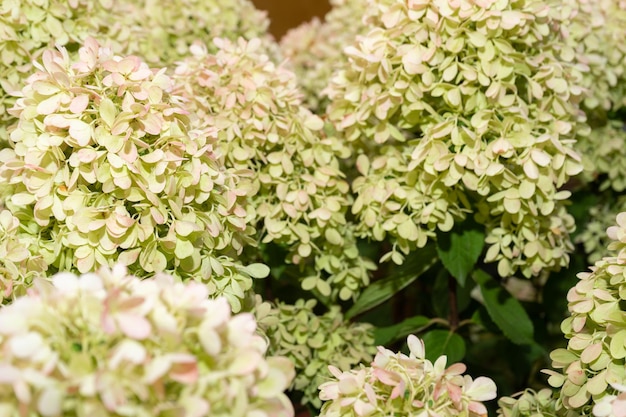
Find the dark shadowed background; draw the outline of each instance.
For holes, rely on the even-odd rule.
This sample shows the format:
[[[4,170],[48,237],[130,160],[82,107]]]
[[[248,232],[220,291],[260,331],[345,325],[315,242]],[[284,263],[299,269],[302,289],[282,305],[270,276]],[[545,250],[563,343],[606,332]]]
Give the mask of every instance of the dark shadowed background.
[[[328,0],[253,0],[253,3],[260,9],[268,11],[271,22],[270,30],[274,36],[278,39],[289,29],[309,20],[314,16],[324,16],[330,8]]]

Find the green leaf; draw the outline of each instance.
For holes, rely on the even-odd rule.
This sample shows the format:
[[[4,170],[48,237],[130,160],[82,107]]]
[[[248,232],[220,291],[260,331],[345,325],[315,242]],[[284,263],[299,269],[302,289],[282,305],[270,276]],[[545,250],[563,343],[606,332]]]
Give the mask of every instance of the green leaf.
[[[485,236],[483,228],[471,219],[468,219],[460,224],[456,224],[452,230],[448,232],[439,232],[437,238],[437,250],[439,257],[446,268],[457,280],[460,286],[465,286],[466,278],[471,274],[484,246],[484,242]]]
[[[377,345],[387,345],[388,343],[392,343],[409,335],[410,334],[417,333],[430,324],[431,320],[427,317],[423,316],[414,316],[394,325],[386,327],[378,328],[374,329],[375,343]]]
[[[438,317],[444,318],[448,318],[450,308],[449,297],[450,296],[449,281],[450,273],[444,268],[439,269],[439,270],[432,288],[432,305],[434,310]],[[457,309],[458,313],[462,313],[469,305],[471,301],[471,295],[472,286],[470,285],[463,287],[456,285]]]
[[[393,274],[384,279],[374,282],[365,289],[352,307],[346,313],[346,318],[350,319],[360,314],[381,304],[389,299],[416,280],[419,276],[430,268],[437,261],[437,254],[434,245],[427,244],[424,248],[418,250],[410,254],[404,264],[397,268]]]
[[[447,330],[436,329],[424,334],[422,339],[425,346],[426,359],[427,359],[433,362],[442,355],[446,355],[448,359],[448,364],[458,362],[464,358],[466,350],[465,341],[460,335]]]
[[[523,307],[517,300],[487,273],[481,270],[476,270],[473,275],[474,280],[479,284],[486,309],[491,318],[508,339],[517,344],[534,344],[533,333],[534,333],[533,324]]]

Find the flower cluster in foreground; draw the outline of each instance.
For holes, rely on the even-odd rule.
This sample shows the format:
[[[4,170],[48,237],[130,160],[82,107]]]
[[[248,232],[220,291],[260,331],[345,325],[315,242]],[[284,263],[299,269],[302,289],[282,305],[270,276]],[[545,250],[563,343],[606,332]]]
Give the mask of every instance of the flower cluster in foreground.
[[[504,277],[520,272],[527,277],[567,265],[573,247],[569,235],[575,225],[563,202],[571,193],[560,189],[569,178],[582,170],[580,156],[573,150],[574,134],[584,132],[584,114],[577,106],[582,97],[581,74],[574,64],[560,61],[553,52],[555,43],[561,42],[544,0],[429,1],[374,1],[379,14],[371,18],[376,24],[352,46],[344,49],[350,61],[335,74],[327,91],[331,102],[326,112],[339,131],[361,154],[356,162],[361,176],[354,181],[353,188],[357,196],[352,210],[359,220],[358,234],[380,240],[390,235],[394,244],[393,251],[403,254],[422,246],[439,231],[446,232],[458,221],[472,214],[487,230],[489,248],[484,261],[497,262],[498,273]]]
[[[287,358],[265,356],[268,344],[255,333],[256,323],[251,313],[232,315],[228,301],[223,298],[209,300],[207,286],[194,282],[183,284],[164,274],[147,281],[127,275],[125,267],[118,265],[111,270],[106,268],[79,277],[70,273],[59,273],[52,278],[52,282],[38,281],[25,296],[0,309],[0,415],[10,417],[33,415],[45,417],[76,416],[158,416],[173,415],[183,417],[228,416],[293,417],[293,408],[283,392],[293,379],[293,367]]]
[[[402,353],[394,353],[382,347],[378,347],[378,352],[371,366],[344,372],[332,366],[328,367],[333,375],[333,379],[320,385],[320,398],[325,402],[322,407],[320,417],[357,417],[389,415],[404,417],[419,415],[435,415],[447,417],[474,417],[485,416],[487,411],[482,402],[496,398],[496,387],[494,382],[486,377],[479,377],[474,380],[469,375],[463,375],[466,369],[465,364],[457,363],[446,368],[446,356],[440,356],[434,364],[425,358],[424,343],[412,334],[407,340],[410,352],[409,356]]]
[[[186,107],[195,115],[191,122],[198,128],[209,133],[219,147],[226,168],[252,171],[248,211],[256,213],[255,223],[260,233],[258,239],[264,243],[273,242],[286,248],[289,252],[286,262],[301,266],[303,278],[302,285],[305,290],[317,289],[322,295],[347,300],[357,295],[362,287],[369,283],[368,271],[375,268],[374,264],[360,257],[352,225],[346,219],[351,202],[348,185],[340,168],[339,159],[350,154],[339,139],[325,136],[323,121],[303,106],[294,73],[283,66],[276,66],[266,54],[259,39],[247,41],[241,38],[236,42],[216,38],[217,53],[211,55],[204,46],[197,44],[190,49],[194,55],[178,64],[175,75],[176,92],[187,99]]]
[[[332,365],[344,372],[359,364],[370,362],[376,350],[374,344],[373,327],[366,323],[349,323],[343,317],[338,306],[334,306],[327,312],[322,315],[316,315],[313,311],[317,303],[314,299],[304,300],[300,299],[294,305],[278,302],[275,307],[268,309],[269,305],[258,308],[256,315],[260,328],[269,340],[269,353],[287,357],[294,363],[297,375],[290,388],[303,394],[301,404],[309,403],[319,410],[321,403],[318,393],[318,386],[329,378],[328,366]]]
[[[172,81],[163,70],[152,70],[136,56],[121,57],[89,38],[73,61],[64,48],[44,52],[36,73],[29,77],[12,112],[18,121],[10,136],[10,147],[0,151],[0,188],[12,190],[5,207],[22,222],[22,229],[37,237],[39,252],[53,272],[72,270],[88,272],[102,266],[122,262],[134,275],[147,276],[166,270],[180,277],[206,281],[214,294],[227,296],[236,310],[257,273],[233,260],[252,239],[254,228],[248,224],[249,215],[245,207],[246,190],[237,188],[238,177],[221,165],[213,138],[206,132],[191,128],[187,112],[181,108],[181,99],[170,94]]]
[[[559,399],[565,408],[589,414],[594,405],[607,401],[603,398],[616,394],[613,384],[626,385],[626,323],[623,306],[626,299],[626,211],[617,215],[617,224],[608,229],[607,233],[611,241],[607,249],[614,255],[605,257],[595,263],[590,272],[579,273],[580,281],[569,291],[568,296],[570,316],[562,323],[561,328],[568,342],[566,349],[557,349],[551,353],[552,366],[560,372],[548,371],[550,384],[559,390]]]

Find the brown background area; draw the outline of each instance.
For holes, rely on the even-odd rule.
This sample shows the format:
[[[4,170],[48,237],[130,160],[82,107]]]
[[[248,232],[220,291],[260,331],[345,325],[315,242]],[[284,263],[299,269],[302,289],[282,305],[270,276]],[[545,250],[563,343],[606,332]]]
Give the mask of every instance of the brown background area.
[[[324,16],[330,8],[328,0],[252,0],[257,8],[268,11],[269,17],[271,20],[270,32],[278,39],[289,29],[297,26],[301,23],[309,20],[314,16]]]

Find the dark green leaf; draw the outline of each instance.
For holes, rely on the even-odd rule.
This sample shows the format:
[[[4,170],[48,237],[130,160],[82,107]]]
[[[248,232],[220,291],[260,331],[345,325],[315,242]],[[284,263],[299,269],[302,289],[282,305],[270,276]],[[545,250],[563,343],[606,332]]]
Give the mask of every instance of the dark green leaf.
[[[432,266],[437,261],[437,254],[434,245],[427,244],[425,247],[414,252],[409,255],[403,265],[397,268],[393,274],[381,280],[374,282],[366,288],[351,308],[347,312],[345,316],[349,319],[381,304],[409,285]]]
[[[534,344],[533,335],[534,331],[532,322],[521,304],[507,291],[487,273],[480,270],[474,272],[473,277],[480,286],[482,296],[484,300],[484,304],[491,318],[504,334],[508,338],[514,343],[519,344]]]
[[[441,330],[439,329],[430,331],[424,335],[422,339],[424,342],[426,354],[426,358],[433,362],[440,356],[445,354],[448,358],[448,364],[450,364],[462,360],[465,355],[466,349],[465,342],[461,336],[448,330]]]
[[[471,218],[465,221],[456,225],[451,231],[438,233],[437,242],[437,250],[439,257],[446,268],[457,280],[460,286],[465,286],[466,278],[471,274],[484,246],[484,238],[485,240],[484,228],[477,224]]]
[[[394,342],[411,334],[418,332],[430,324],[430,319],[424,316],[415,316],[402,321],[402,322],[388,327],[376,328],[374,332],[376,345],[385,345]]]
[[[433,286],[432,293],[433,307],[438,317],[444,318],[448,318],[450,307],[450,302],[444,302],[441,300],[448,300],[450,293],[449,284],[448,280],[450,276],[446,269],[441,268],[438,273]],[[469,306],[471,299],[471,286],[456,286],[457,306],[458,313],[462,312]]]

